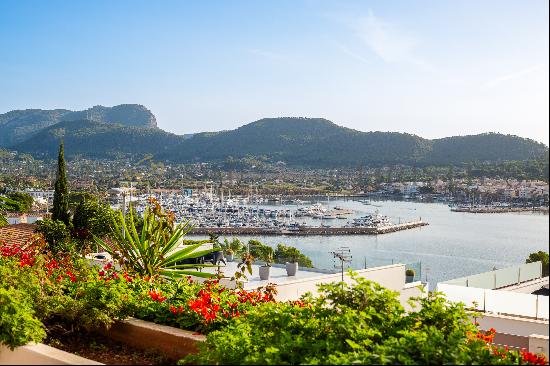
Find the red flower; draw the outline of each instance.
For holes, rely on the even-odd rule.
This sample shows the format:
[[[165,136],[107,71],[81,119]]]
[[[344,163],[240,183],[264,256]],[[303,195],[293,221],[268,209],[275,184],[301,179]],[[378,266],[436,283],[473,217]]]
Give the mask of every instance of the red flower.
[[[150,290],[149,293],[150,296],[153,301],[155,301],[162,302],[166,300],[166,297],[163,297],[161,292],[159,290],[158,292],[155,290]]]
[[[67,277],[68,275],[71,282],[75,282],[76,280],[76,278],[74,274],[69,270],[66,271]]]

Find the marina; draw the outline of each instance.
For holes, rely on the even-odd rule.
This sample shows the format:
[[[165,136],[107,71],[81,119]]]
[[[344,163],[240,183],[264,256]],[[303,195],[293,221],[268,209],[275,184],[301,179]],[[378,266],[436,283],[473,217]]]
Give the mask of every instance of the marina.
[[[275,206],[269,205],[271,201],[261,197],[229,197],[225,199],[223,193],[218,196],[206,190],[195,194],[184,195],[176,192],[151,195],[128,195],[123,191],[114,191],[113,208],[126,208],[130,202],[138,214],[142,213],[148,201],[153,197],[166,209],[173,212],[177,222],[189,221],[194,225],[193,234],[254,235],[376,235],[421,227],[429,224],[420,218],[405,222],[392,223],[388,216],[380,214],[378,209],[358,216],[358,211],[331,202],[328,196],[326,202],[293,199],[287,205],[275,200]],[[372,205],[368,202],[357,201],[366,206]]]
[[[434,285],[438,282],[524,262],[528,253],[543,250],[548,246],[548,215],[538,212],[529,211],[501,213],[497,215],[472,215],[466,212],[452,212],[446,202],[425,203],[413,201],[352,197],[329,197],[323,196],[270,200],[258,196],[240,197],[225,195],[222,205],[221,197],[204,190],[186,197],[176,194],[153,195],[164,207],[174,211],[178,221],[189,219],[195,220],[195,229],[188,234],[190,239],[206,239],[210,233],[228,237],[238,237],[243,243],[253,238],[273,247],[280,243],[296,247],[311,259],[315,267],[322,269],[332,269],[333,264],[329,252],[343,245],[351,247],[353,258],[349,268],[358,269],[396,263],[422,263],[422,279],[427,280]],[[131,199],[136,209],[141,210],[147,202],[148,195],[132,195]],[[345,212],[341,219],[319,214],[322,210]],[[377,224],[379,234],[392,231],[391,235],[371,235],[374,230],[360,227]],[[113,206],[122,203],[122,197],[114,197]],[[402,228],[408,223],[413,223],[412,227]]]

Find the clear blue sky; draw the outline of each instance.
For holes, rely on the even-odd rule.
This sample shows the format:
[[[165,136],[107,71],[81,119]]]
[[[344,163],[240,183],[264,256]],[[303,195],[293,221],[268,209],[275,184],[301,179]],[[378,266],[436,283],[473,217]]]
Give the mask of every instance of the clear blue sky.
[[[0,0],[0,114],[14,109],[37,108],[83,109],[98,104],[109,106],[124,103],[140,103],[153,110],[162,129],[178,133],[231,129],[263,117],[284,116],[326,117],[338,124],[364,131],[376,130],[409,132],[429,138],[494,131],[529,137],[548,144],[549,99],[549,24],[547,0],[489,1],[297,1],[161,1],[50,1]]]

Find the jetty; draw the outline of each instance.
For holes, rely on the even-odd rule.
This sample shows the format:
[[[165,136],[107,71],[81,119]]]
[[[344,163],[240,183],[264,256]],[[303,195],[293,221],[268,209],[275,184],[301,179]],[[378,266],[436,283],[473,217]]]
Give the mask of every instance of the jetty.
[[[377,235],[416,228],[428,225],[428,223],[423,221],[414,221],[405,223],[389,225],[378,227],[301,227],[293,230],[274,228],[252,227],[195,227],[190,233],[200,235],[212,234],[225,235],[261,235],[265,236],[272,235],[291,235],[296,236],[319,235],[329,236],[334,235]]]

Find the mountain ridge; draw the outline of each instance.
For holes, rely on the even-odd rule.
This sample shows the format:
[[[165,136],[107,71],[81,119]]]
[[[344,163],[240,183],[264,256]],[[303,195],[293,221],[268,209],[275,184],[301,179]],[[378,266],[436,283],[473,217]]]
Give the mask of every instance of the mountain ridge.
[[[62,121],[71,121],[88,119],[106,123],[117,123],[132,126],[140,126],[150,128],[157,128],[157,124],[156,119],[152,112],[142,105],[138,104],[122,104],[111,107],[96,106],[80,111],[73,111],[66,109],[55,109],[51,110],[37,109],[13,110],[0,115],[0,147],[7,147],[24,141],[46,128]]]
[[[548,155],[548,147],[542,143],[512,135],[493,133],[449,137],[429,140],[413,134],[394,132],[382,132],[378,131],[364,132],[340,126],[324,118],[279,117],[261,119],[231,130],[198,133],[191,135],[176,135],[159,129],[82,120],[70,122],[62,122],[47,127],[29,139],[12,147],[16,150],[40,156],[55,157],[59,139],[64,138],[66,153],[97,158],[124,155],[154,154],[155,159],[179,163],[204,162],[221,162],[230,158],[237,159],[253,156],[262,156],[272,161],[283,161],[289,165],[311,167],[337,167],[370,165],[374,166],[400,164],[411,165],[441,165],[485,161],[528,160]]]

